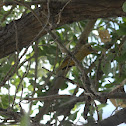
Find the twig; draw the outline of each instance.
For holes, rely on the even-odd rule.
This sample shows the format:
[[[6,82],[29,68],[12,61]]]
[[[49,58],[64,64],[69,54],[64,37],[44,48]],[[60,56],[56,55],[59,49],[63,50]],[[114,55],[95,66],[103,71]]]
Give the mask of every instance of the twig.
[[[89,20],[88,23],[87,23],[85,28],[84,29],[84,30],[81,35],[79,41],[79,43],[84,44],[85,44],[90,32],[91,32],[95,24],[96,20],[96,19],[92,20]]]
[[[4,16],[1,20],[1,23],[3,23],[7,17],[7,16],[11,14],[11,13],[15,7],[15,5],[11,7],[11,8]]]
[[[85,74],[82,64],[76,59],[74,55],[72,55],[72,53],[68,50],[67,49],[62,43],[58,37],[55,32],[49,31],[50,34],[55,41],[56,39],[57,44],[61,46],[59,47],[62,47],[68,55],[69,56],[70,56],[75,63],[79,70],[81,71],[82,75],[81,77],[83,86],[86,92],[90,92],[94,93],[90,90],[91,91],[89,91],[89,87],[88,89],[86,85],[85,86],[85,82],[86,78],[85,80]]]
[[[81,88],[79,83],[72,80],[64,76],[59,76],[57,77],[61,77],[73,84],[75,84],[80,88]]]
[[[36,42],[35,45],[35,55],[34,53],[35,59],[35,79],[33,85],[33,91],[31,97],[33,97],[35,93],[35,90],[37,82],[36,83],[37,79],[38,69],[37,70],[38,66],[38,42]],[[29,115],[32,107],[33,102],[31,102],[29,108],[29,113],[28,111]]]
[[[18,70],[16,69],[17,68],[17,66],[18,65],[17,62],[10,69],[4,78],[3,81],[2,81],[0,86],[3,86],[5,83],[15,73],[16,70]],[[16,2],[28,8],[28,9],[30,9],[34,16],[37,18],[37,19],[40,22],[41,25],[43,25],[39,17],[36,14],[28,5],[24,5],[23,3],[21,3],[19,1],[14,0]],[[49,18],[50,16],[48,16],[48,20],[45,25],[43,26],[42,30],[36,36],[30,43],[29,45],[33,42],[37,40],[43,31],[46,27],[49,22]],[[29,46],[27,46],[24,52],[19,58],[19,61],[18,62],[20,61],[21,58],[27,53]],[[12,69],[15,66],[13,73],[11,72]],[[10,74],[10,73],[12,73]],[[11,74],[13,74],[11,75]]]
[[[29,65],[28,63],[26,70],[21,79],[16,90],[14,98],[12,105],[12,109],[14,107],[14,103],[16,98],[17,93],[24,78],[28,73],[30,64],[31,64],[31,61]]]
[[[44,67],[41,67],[53,75],[56,75],[54,72],[49,70]]]
[[[32,100],[38,101],[43,100],[44,101],[48,101],[62,98],[70,98],[75,97],[77,96],[65,95],[52,95],[48,96],[41,97],[33,98],[25,98],[22,100],[34,101]]]
[[[94,104],[96,109],[97,114],[98,122],[100,121],[100,117],[98,107],[95,101],[94,100]]]
[[[113,92],[126,84],[126,79],[124,79],[121,83],[121,84],[115,87],[109,94],[112,94]]]
[[[37,19],[42,26],[42,23],[40,19],[36,14],[33,9],[31,9],[29,5],[25,4],[22,2],[20,2],[16,0],[14,0],[14,2],[20,4],[18,5],[22,5],[29,9]]]
[[[64,9],[72,0],[71,0],[67,1],[67,2],[62,8],[58,14],[59,18],[58,16],[58,20],[56,24],[59,24],[61,19],[61,14]]]

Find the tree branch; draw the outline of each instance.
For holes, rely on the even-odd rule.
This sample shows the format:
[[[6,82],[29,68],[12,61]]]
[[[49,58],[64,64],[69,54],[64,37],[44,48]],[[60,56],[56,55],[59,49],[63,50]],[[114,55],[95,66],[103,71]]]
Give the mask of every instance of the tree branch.
[[[114,115],[107,118],[108,119],[103,120],[97,124],[91,126],[108,126],[106,125],[111,126],[116,126],[122,123],[126,123],[126,108],[125,108],[121,110]]]
[[[77,21],[81,21],[87,19],[105,18],[122,16],[126,16],[126,13],[124,12],[123,12],[122,8],[123,2],[126,0],[98,0],[94,2],[93,0],[88,0],[90,1],[84,0],[72,0],[63,10],[60,17],[60,22],[59,19],[59,15],[60,11],[66,4],[67,1],[63,1],[57,0],[59,1],[53,0],[51,0],[50,3],[50,20],[53,21],[53,25],[54,24],[52,29],[54,29],[65,24],[69,24]],[[39,38],[47,33],[44,29],[40,35],[38,35],[42,28],[42,26],[41,25],[33,14],[34,13],[30,13],[26,15],[25,15],[20,19],[15,21],[17,27],[19,40],[19,48],[20,50],[24,47],[28,46],[33,40],[35,38],[36,38],[34,41],[38,40]],[[11,23],[0,29],[0,58],[2,58],[16,51],[16,50],[15,29],[14,24],[12,21]],[[46,23],[47,19],[48,18],[44,15],[47,14],[48,14],[47,2],[43,1],[42,2],[42,7],[35,9],[34,11],[38,17],[41,21]],[[58,21],[58,25],[57,23]],[[37,35],[37,39],[36,37]]]

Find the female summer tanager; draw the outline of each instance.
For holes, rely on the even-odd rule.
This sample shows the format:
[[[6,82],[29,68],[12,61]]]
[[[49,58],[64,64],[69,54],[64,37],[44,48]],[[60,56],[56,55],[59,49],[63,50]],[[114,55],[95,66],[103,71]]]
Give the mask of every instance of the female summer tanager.
[[[89,54],[93,53],[91,52],[96,52],[91,46],[89,43],[84,45],[79,49],[78,50],[74,55],[75,57],[78,61],[82,61],[84,58],[85,57]],[[61,65],[58,69],[58,71],[61,70],[63,70],[70,67],[75,66],[75,63],[70,56],[69,56],[65,58]]]

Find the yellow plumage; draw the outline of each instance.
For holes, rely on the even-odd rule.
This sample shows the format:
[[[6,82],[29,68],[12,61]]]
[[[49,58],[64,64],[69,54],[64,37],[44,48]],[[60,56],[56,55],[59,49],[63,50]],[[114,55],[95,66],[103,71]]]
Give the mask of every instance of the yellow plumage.
[[[82,61],[84,58],[85,57],[89,54],[95,51],[91,46],[90,44],[86,44],[84,45],[79,49],[78,50],[74,55],[75,57],[78,61]],[[66,57],[58,69],[58,71],[61,70],[63,70],[67,68],[71,67],[75,65],[74,61],[72,59],[72,57],[71,59],[68,55],[68,57]]]

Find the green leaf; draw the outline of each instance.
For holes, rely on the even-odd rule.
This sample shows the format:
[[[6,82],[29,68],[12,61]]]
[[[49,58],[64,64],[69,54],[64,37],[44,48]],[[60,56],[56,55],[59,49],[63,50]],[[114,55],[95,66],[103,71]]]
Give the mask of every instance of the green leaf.
[[[125,13],[126,11],[126,2],[124,2],[122,8]]]
[[[99,104],[101,105],[96,105],[98,106],[98,110],[102,110],[107,104]]]
[[[107,75],[111,72],[111,62],[110,61],[108,62],[107,63],[102,65],[102,69],[106,76]]]
[[[13,97],[12,96],[4,95],[0,95],[1,102],[0,103],[0,108],[4,108],[5,109],[9,107],[9,100],[12,101],[13,99]]]
[[[75,89],[72,89],[68,91],[70,92],[68,93],[73,94],[75,90]]]
[[[68,86],[68,84],[66,83],[62,85],[61,90],[63,90],[67,88]]]
[[[31,85],[29,85],[28,88],[29,91],[33,91],[33,86]]]
[[[126,35],[126,22],[124,23],[119,25],[119,30],[117,30],[117,34],[120,35]]]
[[[123,55],[116,57],[116,60],[121,63],[126,61],[126,53],[123,54]]]
[[[103,87],[110,88],[113,86],[110,82],[109,84],[105,84],[105,86]]]
[[[78,111],[74,112],[76,113],[70,115],[69,118],[70,120],[74,121],[77,117]]]

